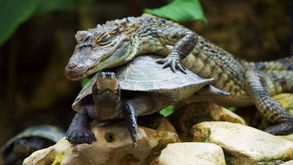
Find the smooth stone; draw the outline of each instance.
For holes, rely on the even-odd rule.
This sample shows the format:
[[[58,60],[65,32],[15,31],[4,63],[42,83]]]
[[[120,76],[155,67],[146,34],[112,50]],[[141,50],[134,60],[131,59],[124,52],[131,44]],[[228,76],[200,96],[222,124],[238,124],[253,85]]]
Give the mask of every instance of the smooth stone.
[[[170,120],[179,132],[180,131],[181,135],[187,138],[191,136],[191,132],[190,131],[193,125],[204,121],[226,121],[235,123],[246,124],[244,119],[227,109],[226,108],[214,103],[209,103],[203,102],[205,103],[195,103],[182,107],[175,111],[175,113],[170,116]]]
[[[152,165],[225,165],[225,159],[223,151],[221,147],[217,145],[210,143],[187,142],[186,142],[182,143],[178,143],[168,144],[166,148],[162,150],[162,151],[159,157],[150,164]]]
[[[293,159],[293,142],[292,142],[281,137],[275,136],[251,127],[240,124],[225,122],[203,122],[193,126],[194,141],[213,143],[218,145],[222,147],[225,153],[228,164],[239,165],[249,165],[265,163],[277,164],[284,161]]]
[[[293,160],[292,160],[285,162],[279,165],[293,165]]]
[[[281,137],[292,142],[293,142],[293,132],[292,134],[280,136]]]
[[[34,152],[32,155],[24,160],[24,165],[38,165],[49,164],[72,165],[78,165],[82,164],[91,165],[127,165],[125,164],[140,165],[149,164],[148,161],[151,161],[161,147],[165,146],[169,143],[179,142],[178,136],[174,130],[175,130],[169,122],[165,118],[160,118],[153,122],[157,129],[143,127],[139,127],[138,130],[137,147],[133,147],[129,134],[124,122],[118,122],[108,125],[99,127],[95,125],[91,128],[96,137],[97,141],[91,144],[85,144],[75,145],[71,144],[64,138],[59,141],[54,145],[48,148]]]

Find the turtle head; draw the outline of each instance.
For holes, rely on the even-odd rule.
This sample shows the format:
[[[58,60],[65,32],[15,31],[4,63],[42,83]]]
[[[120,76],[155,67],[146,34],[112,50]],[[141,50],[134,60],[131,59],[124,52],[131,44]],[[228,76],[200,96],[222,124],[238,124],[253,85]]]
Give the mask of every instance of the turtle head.
[[[131,55],[135,54],[136,49],[130,48],[130,46],[132,43],[131,37],[136,28],[136,24],[132,23],[134,18],[128,18],[119,20],[109,21],[102,25],[98,25],[96,28],[85,31],[78,31],[75,36],[77,43],[74,52],[69,61],[65,69],[65,73],[68,78],[72,80],[79,80],[98,71],[116,66],[121,65],[127,62]]]
[[[92,88],[93,98],[93,99],[95,103],[100,103],[104,101],[110,102],[113,101],[117,103],[120,101],[120,87],[117,79],[115,73],[111,72],[101,72],[95,83]]]

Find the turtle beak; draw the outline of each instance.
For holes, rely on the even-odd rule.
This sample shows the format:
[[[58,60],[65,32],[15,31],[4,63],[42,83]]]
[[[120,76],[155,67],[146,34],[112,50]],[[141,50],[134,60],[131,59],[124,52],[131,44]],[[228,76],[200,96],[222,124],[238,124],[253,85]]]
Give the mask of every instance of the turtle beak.
[[[118,81],[114,72],[101,72],[101,73],[96,83],[97,88],[99,89],[106,90],[106,89],[110,90],[114,93],[116,93],[119,88],[119,86]]]

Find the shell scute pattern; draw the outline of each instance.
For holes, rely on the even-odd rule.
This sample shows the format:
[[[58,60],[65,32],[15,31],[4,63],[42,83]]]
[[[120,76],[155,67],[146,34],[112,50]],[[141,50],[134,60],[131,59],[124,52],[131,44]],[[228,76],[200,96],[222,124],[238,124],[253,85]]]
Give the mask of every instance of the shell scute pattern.
[[[161,65],[154,61],[158,59],[163,57],[153,56],[141,56],[136,58],[132,61],[126,65],[114,69],[120,86],[122,90],[135,91],[148,92],[159,93],[164,94],[171,97],[175,97],[181,93],[185,93],[181,96],[189,95],[188,91],[189,92],[195,91],[201,88],[206,85],[210,84],[215,80],[212,78],[207,78],[209,79],[202,78],[190,71],[186,69],[186,74],[179,72],[172,72],[170,68],[162,69]],[[77,111],[82,105],[86,104],[87,99],[86,98],[92,94],[92,87],[100,73],[97,73],[88,83],[81,91],[73,103],[72,108]]]

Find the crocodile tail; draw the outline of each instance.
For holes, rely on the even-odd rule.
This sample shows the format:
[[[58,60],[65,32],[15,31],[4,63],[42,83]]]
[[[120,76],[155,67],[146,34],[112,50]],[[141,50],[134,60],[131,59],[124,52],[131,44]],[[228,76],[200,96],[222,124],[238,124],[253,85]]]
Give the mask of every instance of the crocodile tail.
[[[247,66],[249,68],[253,68],[259,70],[269,71],[286,70],[292,70],[293,72],[293,55],[292,57],[288,57],[274,60],[268,61],[253,62],[249,62],[244,60],[240,60],[240,63],[245,66]]]
[[[288,71],[282,70],[284,71],[267,71],[266,74],[266,78],[267,80],[265,81],[268,87],[271,94],[272,95],[274,95],[280,93],[289,92],[293,92],[293,69],[291,72],[290,70]]]

